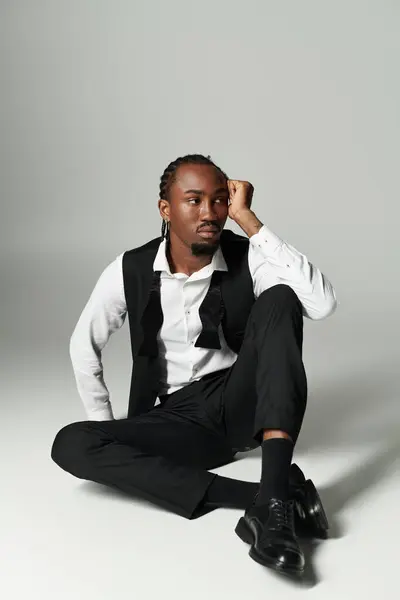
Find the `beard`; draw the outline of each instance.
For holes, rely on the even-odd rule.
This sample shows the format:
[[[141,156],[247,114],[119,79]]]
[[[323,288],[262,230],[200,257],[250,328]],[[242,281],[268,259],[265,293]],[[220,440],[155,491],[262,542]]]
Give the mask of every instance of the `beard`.
[[[191,243],[191,251],[193,256],[212,256],[218,249],[220,244],[219,240],[214,243]]]

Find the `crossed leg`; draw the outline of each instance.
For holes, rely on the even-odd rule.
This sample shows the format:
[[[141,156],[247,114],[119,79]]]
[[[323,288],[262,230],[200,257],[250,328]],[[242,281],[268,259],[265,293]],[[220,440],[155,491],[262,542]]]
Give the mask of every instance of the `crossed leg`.
[[[202,501],[209,486],[217,475],[208,471],[232,460],[234,454],[223,438],[200,424],[186,418],[184,414],[178,415],[158,405],[147,413],[131,418],[107,421],[83,421],[70,423],[61,429],[55,437],[51,451],[51,457],[61,468],[79,478],[89,480],[117,488],[129,494],[137,495],[189,519],[196,517],[196,509]]]

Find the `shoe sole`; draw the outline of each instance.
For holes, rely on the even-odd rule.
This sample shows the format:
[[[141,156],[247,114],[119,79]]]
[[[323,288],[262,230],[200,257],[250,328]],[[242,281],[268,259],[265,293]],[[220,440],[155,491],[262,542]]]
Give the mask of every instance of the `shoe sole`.
[[[280,562],[273,559],[269,559],[265,557],[261,557],[256,551],[254,547],[254,543],[255,541],[253,531],[249,527],[243,517],[241,517],[236,525],[235,532],[242,541],[251,545],[249,552],[249,556],[258,563],[262,565],[273,569],[280,573],[290,576],[301,577],[304,573],[304,568],[292,568],[285,566]]]

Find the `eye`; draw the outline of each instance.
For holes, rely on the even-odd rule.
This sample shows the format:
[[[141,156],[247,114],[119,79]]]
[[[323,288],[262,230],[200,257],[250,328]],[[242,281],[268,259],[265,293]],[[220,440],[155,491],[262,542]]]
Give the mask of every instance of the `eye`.
[[[216,198],[216,202],[218,200],[223,203],[226,202],[227,202],[227,198],[223,197],[218,197],[220,198]],[[201,199],[197,198],[191,198],[187,200],[189,203],[193,201],[197,202],[198,201]]]

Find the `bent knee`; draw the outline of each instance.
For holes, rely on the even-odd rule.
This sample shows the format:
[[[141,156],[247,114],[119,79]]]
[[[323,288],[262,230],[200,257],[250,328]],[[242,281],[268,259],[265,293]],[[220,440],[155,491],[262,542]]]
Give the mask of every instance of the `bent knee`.
[[[77,476],[82,476],[83,468],[85,463],[89,445],[89,432],[85,427],[85,422],[74,422],[65,426],[56,433],[51,449],[51,457],[54,462],[63,469]]]
[[[264,310],[264,303],[269,303],[273,302],[281,307],[286,307],[291,309],[295,306],[296,308],[301,310],[302,304],[296,292],[287,284],[277,284],[263,291],[257,298],[254,306],[260,310]]]
[[[296,293],[290,285],[282,283],[278,283],[265,290],[259,295],[258,299],[263,298],[263,299],[269,297],[273,294],[273,295],[277,295],[280,297],[284,297],[292,300],[299,301],[299,299]]]

